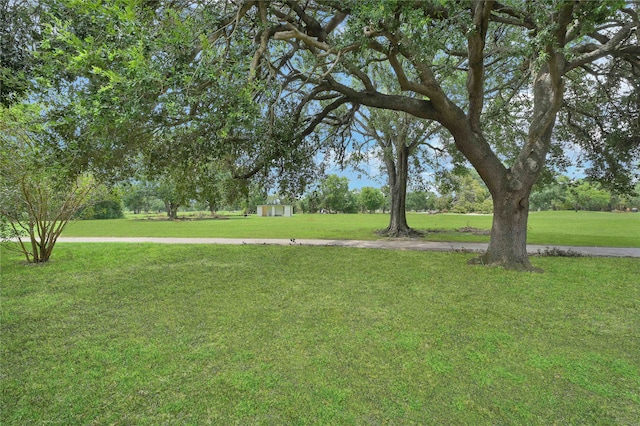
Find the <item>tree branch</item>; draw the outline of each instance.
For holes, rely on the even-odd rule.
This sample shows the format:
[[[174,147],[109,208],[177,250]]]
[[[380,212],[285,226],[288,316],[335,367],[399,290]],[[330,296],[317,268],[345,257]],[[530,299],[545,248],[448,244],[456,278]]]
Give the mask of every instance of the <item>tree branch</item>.
[[[300,133],[299,138],[303,138],[307,136],[313,132],[317,126],[321,123],[328,117],[330,113],[346,103],[349,103],[349,99],[343,96],[335,100],[324,108],[320,113],[316,114],[314,119],[308,124],[304,130]]]
[[[467,75],[467,90],[469,99],[468,116],[469,122],[474,132],[480,133],[480,118],[484,102],[484,53],[485,41],[488,28],[488,24],[491,12],[492,2],[486,2],[477,1],[473,8],[473,28],[468,36],[468,57],[469,69]]]
[[[421,100],[399,95],[388,95],[375,91],[357,91],[336,81],[328,76],[327,83],[330,88],[340,93],[346,97],[352,102],[375,108],[389,109],[407,112],[419,118],[434,119],[442,118],[430,100]]]
[[[502,21],[498,20],[496,22],[502,22],[511,24],[529,29],[536,29],[535,23],[531,19],[531,18],[524,13],[513,8],[514,7],[507,6],[498,2],[494,3],[493,10],[498,13],[502,13],[514,19],[510,20],[507,18],[502,18]],[[496,18],[495,14],[490,16],[493,18]],[[510,22],[504,22],[508,20]]]
[[[615,51],[627,46],[620,46],[624,41],[630,37],[634,28],[634,24],[628,23],[620,28],[619,31],[604,44],[597,48],[581,55],[577,57],[573,60],[567,63],[562,71],[563,74],[573,69],[584,65],[606,56],[613,55]],[[578,52],[580,49],[587,50],[593,46],[588,47],[584,45],[576,49]]]

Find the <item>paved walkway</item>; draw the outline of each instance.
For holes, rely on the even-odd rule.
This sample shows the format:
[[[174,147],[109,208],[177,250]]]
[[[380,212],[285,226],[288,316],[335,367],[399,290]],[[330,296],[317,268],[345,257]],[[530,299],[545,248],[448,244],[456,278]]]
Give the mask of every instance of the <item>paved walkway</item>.
[[[466,251],[479,252],[486,251],[487,243],[439,242],[433,242],[421,240],[345,240],[289,239],[265,239],[195,238],[165,238],[143,237],[60,237],[57,242],[64,243],[150,243],[173,244],[224,244],[239,245],[243,244],[260,245],[288,245],[311,246],[329,246],[407,250],[430,251]],[[589,247],[569,246],[535,245],[528,245],[527,249],[530,254],[536,254],[556,250],[580,254],[584,256],[603,257],[631,257],[640,258],[640,248]]]

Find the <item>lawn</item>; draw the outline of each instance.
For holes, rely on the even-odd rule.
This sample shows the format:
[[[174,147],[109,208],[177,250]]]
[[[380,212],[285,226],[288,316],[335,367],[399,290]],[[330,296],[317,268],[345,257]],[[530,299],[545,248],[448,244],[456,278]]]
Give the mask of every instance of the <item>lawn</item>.
[[[640,414],[640,267],[639,259],[537,258],[533,262],[547,271],[540,275],[465,265],[470,254],[351,249],[331,247],[204,246],[137,244],[58,244],[52,262],[43,266],[25,266],[15,253],[2,252],[1,319],[0,323],[2,371],[0,423],[4,425],[45,424],[194,424],[498,424],[529,425],[568,424],[636,425]]]
[[[75,236],[148,237],[213,237],[224,238],[345,239],[370,240],[380,238],[374,231],[385,228],[388,224],[389,216],[382,214],[330,215],[300,215],[288,218],[230,216],[227,220],[181,220],[173,222],[155,219],[129,219],[101,221],[76,221],[69,224],[63,235],[68,237]],[[562,211],[558,212],[532,212],[529,219],[528,242],[534,244],[623,247],[640,247],[640,214]],[[429,231],[424,238],[434,241],[488,242],[489,236],[455,231],[461,228],[470,227],[488,231],[491,227],[491,215],[479,215],[439,214],[435,215],[410,213],[408,217],[409,224],[416,229]]]

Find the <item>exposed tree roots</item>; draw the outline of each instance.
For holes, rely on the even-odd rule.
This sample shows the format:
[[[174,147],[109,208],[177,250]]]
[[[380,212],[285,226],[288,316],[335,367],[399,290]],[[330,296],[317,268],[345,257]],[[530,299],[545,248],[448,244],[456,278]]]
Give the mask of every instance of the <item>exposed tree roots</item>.
[[[389,227],[383,230],[376,231],[377,234],[381,236],[395,238],[419,238],[425,235],[421,232],[416,230],[409,227],[403,228],[389,228]]]
[[[468,264],[473,265],[482,265],[496,267],[502,267],[503,269],[524,272],[544,273],[543,269],[533,266],[527,258],[523,259],[508,259],[491,256],[488,252],[478,257],[473,258],[468,261]]]

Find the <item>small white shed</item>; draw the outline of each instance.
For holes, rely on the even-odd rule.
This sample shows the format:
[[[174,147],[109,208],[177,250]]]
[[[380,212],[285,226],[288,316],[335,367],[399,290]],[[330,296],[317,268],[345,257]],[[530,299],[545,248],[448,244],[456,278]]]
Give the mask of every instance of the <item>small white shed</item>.
[[[268,216],[277,217],[275,216],[287,217],[291,217],[293,214],[293,205],[257,205],[257,216],[267,217]]]

